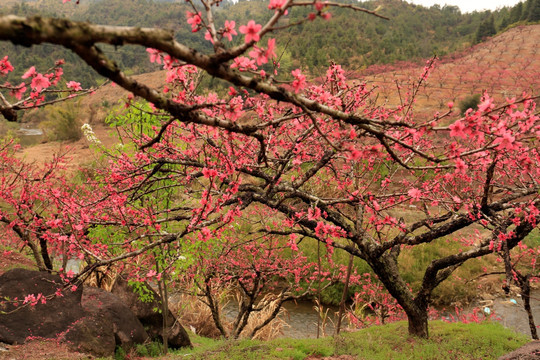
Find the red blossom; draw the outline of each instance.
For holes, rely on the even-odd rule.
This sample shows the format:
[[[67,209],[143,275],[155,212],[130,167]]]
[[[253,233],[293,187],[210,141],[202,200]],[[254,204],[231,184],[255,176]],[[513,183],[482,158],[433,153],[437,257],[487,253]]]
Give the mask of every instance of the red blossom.
[[[8,56],[6,56],[1,60],[0,61],[0,74],[2,75],[6,75],[10,72],[14,70],[13,66],[11,64],[8,60]]]

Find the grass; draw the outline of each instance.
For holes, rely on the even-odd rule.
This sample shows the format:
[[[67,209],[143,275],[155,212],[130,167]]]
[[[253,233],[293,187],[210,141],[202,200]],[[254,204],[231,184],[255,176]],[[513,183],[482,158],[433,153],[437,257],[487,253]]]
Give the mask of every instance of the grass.
[[[213,340],[192,335],[192,340],[195,345],[193,349],[173,350],[169,356],[161,359],[185,358],[194,359],[260,360],[285,359],[301,360],[311,357],[320,357],[349,355],[356,359],[382,360],[393,359],[435,359],[439,360],[452,359],[466,360],[471,359],[495,359],[521,346],[530,340],[525,336],[517,334],[497,323],[484,322],[480,324],[446,323],[439,321],[430,322],[430,338],[427,340],[409,337],[407,333],[407,322],[400,322],[382,326],[376,326],[338,336],[318,339],[296,339],[284,338],[265,342],[254,340],[226,341]]]

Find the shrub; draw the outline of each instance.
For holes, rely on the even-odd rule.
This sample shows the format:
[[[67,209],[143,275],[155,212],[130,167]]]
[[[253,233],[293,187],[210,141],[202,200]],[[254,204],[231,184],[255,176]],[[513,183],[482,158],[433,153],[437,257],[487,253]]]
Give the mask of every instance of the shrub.
[[[481,96],[480,94],[476,94],[467,97],[459,103],[459,108],[462,116],[463,115],[464,115],[469,108],[475,110],[478,108],[478,104],[480,103]]]
[[[65,103],[61,105],[52,106],[46,110],[46,115],[47,119],[41,122],[40,126],[44,131],[49,141],[61,141],[68,140],[75,141],[81,139],[83,135],[81,128],[81,123],[79,120],[79,105],[72,103]]]

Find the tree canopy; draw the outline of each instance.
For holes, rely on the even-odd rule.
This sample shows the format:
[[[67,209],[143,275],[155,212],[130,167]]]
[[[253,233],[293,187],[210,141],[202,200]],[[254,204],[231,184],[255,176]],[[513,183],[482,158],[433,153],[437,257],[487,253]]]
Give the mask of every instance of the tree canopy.
[[[275,239],[295,255],[304,239],[316,239],[329,253],[341,250],[365,261],[408,317],[410,334],[428,337],[428,310],[433,290],[465,262],[491,253],[508,254],[539,225],[540,215],[539,153],[540,123],[533,94],[497,105],[490,94],[484,93],[477,108],[460,116],[449,102],[447,110],[426,119],[416,117],[415,98],[436,62],[431,58],[410,89],[403,89],[401,105],[390,109],[376,104],[376,91],[361,81],[347,78],[342,66],[332,62],[317,82],[309,83],[302,68],[281,73],[275,34],[319,18],[330,19],[335,8],[382,18],[379,12],[348,3],[271,0],[263,17],[239,23],[217,16],[219,2],[202,0],[185,13],[187,27],[212,47],[190,48],[167,29],[93,24],[63,18],[0,16],[0,39],[25,46],[47,43],[67,48],[104,77],[149,103],[146,109],[132,101],[131,105],[143,110],[137,120],[125,127],[135,146],[110,154],[110,165],[87,179],[86,185],[67,185],[53,162],[44,169],[21,171],[24,166],[4,147],[2,198],[10,206],[0,214],[15,240],[30,245],[41,270],[53,270],[48,259],[52,250],[86,259],[85,272],[127,259],[142,258],[141,263],[124,263],[134,279],[162,277],[164,273],[162,257],[166,254],[175,260],[168,262],[181,269],[179,259],[190,248],[209,244],[212,250],[228,249],[231,231],[245,241],[252,276],[230,275],[252,300],[266,270],[285,266],[265,261],[275,258],[258,249],[276,250]],[[102,43],[117,47],[136,45],[143,46],[151,61],[167,69],[167,87],[158,90],[134,79],[102,49]],[[447,241],[458,245],[453,252],[437,255],[424,270],[420,288],[410,289],[398,266],[404,249]],[[29,87],[34,98],[53,88],[55,77],[35,70],[25,73],[26,83],[5,90],[22,92],[22,86]],[[226,81],[230,86],[226,95],[199,89],[201,72]],[[287,21],[286,15],[298,9],[306,12],[294,21]],[[241,231],[240,221],[250,221],[259,214],[248,231]],[[13,70],[7,56],[2,62],[5,75]],[[73,91],[83,91],[79,85],[71,83]],[[254,301],[245,301],[245,307],[253,309]],[[241,266],[228,257],[228,266]],[[287,267],[301,269],[293,260]],[[233,268],[217,269],[221,275]],[[6,101],[3,110],[13,109]]]

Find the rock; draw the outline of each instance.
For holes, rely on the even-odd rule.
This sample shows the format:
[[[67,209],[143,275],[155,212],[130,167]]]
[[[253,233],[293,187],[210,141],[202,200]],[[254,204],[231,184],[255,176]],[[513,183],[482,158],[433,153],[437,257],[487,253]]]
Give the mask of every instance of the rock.
[[[114,326],[107,318],[105,314],[92,314],[92,316],[87,316],[80,319],[65,333],[60,336],[59,341],[66,344],[71,352],[72,351],[91,354],[98,357],[109,357],[114,355],[117,346],[115,336]]]
[[[540,340],[536,340],[528,343],[518,349],[499,358],[498,360],[540,360]]]
[[[134,292],[132,287],[123,279],[119,277],[113,286],[111,292],[120,298],[126,306],[128,306],[143,325],[149,336],[153,339],[163,340],[163,333],[162,329],[163,321],[162,313],[160,313],[153,310],[161,307],[159,295],[147,284],[143,284],[147,293],[151,294],[153,300],[146,302],[141,301],[138,295]],[[167,321],[169,325],[168,344],[171,348],[192,347],[188,334],[169,309]]]
[[[102,289],[86,286],[84,288],[81,302],[83,309],[93,315],[92,318],[96,318],[103,314],[110,323],[111,321],[117,347],[119,345],[125,348],[129,348],[136,344],[143,343],[149,339],[148,335],[143,326],[132,311],[116,296]]]
[[[0,276],[0,298],[18,299],[16,305],[12,302],[6,302],[0,303],[0,309],[8,314],[0,314],[0,341],[9,344],[21,344],[32,337],[55,338],[64,332],[78,320],[85,315],[81,305],[82,289],[78,287],[76,291],[66,290],[62,292],[62,297],[47,298],[43,304],[40,299],[35,306],[28,305],[23,306],[24,298],[29,295],[51,297],[65,284],[59,276],[44,272],[40,272],[23,269],[13,269]]]
[[[100,289],[89,287],[80,287],[73,291],[69,289],[62,291],[62,296],[55,296],[65,284],[59,276],[47,273],[20,269],[14,269],[0,276],[0,299],[8,298],[12,300],[17,299],[17,305],[10,301],[0,301],[0,310],[5,311],[0,316],[0,342],[11,344],[21,344],[34,338],[51,339],[67,344],[72,351],[83,352],[102,357],[113,356],[117,345],[126,349],[137,343],[143,343],[149,338],[141,323],[130,310],[115,295]],[[37,300],[34,306],[29,305],[23,306],[23,300],[30,294]]]

